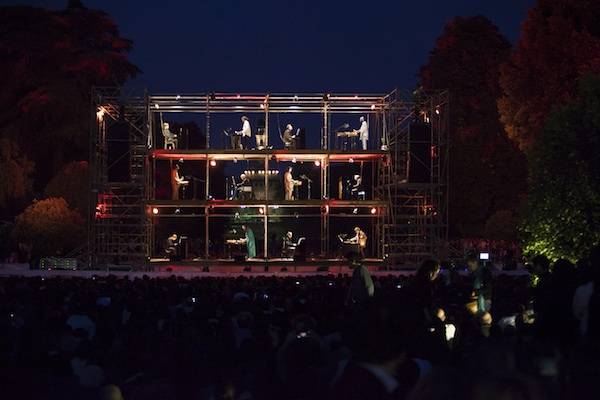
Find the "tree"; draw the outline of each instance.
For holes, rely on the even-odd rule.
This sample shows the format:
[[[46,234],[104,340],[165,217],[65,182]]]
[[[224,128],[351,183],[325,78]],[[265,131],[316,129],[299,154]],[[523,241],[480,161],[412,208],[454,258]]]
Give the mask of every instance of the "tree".
[[[43,188],[49,179],[67,162],[81,158],[81,153],[86,154],[91,114],[89,107],[92,86],[108,86],[121,85],[139,70],[126,59],[132,43],[121,37],[115,24],[104,12],[85,8],[73,2],[72,6],[65,11],[54,11],[22,6],[0,8],[0,24],[2,31],[0,38],[0,51],[2,58],[0,69],[0,135],[12,137],[21,148],[37,165],[36,188]]]
[[[450,169],[450,223],[452,236],[474,237],[483,236],[486,220],[499,210],[518,208],[520,194],[525,190],[526,176],[526,162],[524,156],[506,136],[498,115],[497,102],[500,92],[498,81],[500,65],[508,59],[511,45],[485,16],[457,17],[447,24],[427,62],[420,70],[421,86],[425,89],[449,89],[451,98],[450,117],[451,160]]]
[[[51,179],[45,189],[44,193],[46,197],[61,197],[65,199],[71,208],[77,211],[83,215],[86,215],[88,211],[89,193],[89,170],[87,161],[74,161],[64,166],[62,170]]]
[[[519,147],[525,151],[531,150],[536,142],[548,115],[554,108],[568,102],[576,90],[579,79],[587,73],[600,71],[600,3],[596,0],[538,0],[536,4],[529,12],[515,50],[501,69],[501,84],[503,95],[498,102],[499,111],[509,137],[518,143]]]
[[[575,99],[564,107],[550,114],[548,121],[539,138],[539,144],[532,149],[530,154],[529,189],[524,218],[520,227],[520,233],[525,243],[524,252],[529,255],[542,254],[552,259],[565,258],[575,262],[600,241],[600,76],[588,76],[580,82],[580,86]]]
[[[35,201],[22,213],[16,217],[15,224],[12,235],[15,241],[32,247],[32,254],[34,258],[59,254],[65,255],[82,243],[82,238],[85,238],[84,221],[80,214],[70,208],[65,200],[61,198],[50,198],[39,201]]]
[[[29,160],[27,156],[22,153],[19,147],[14,141],[7,137],[0,137],[0,208],[4,208],[9,206],[16,200],[23,199],[31,193],[32,189],[32,181],[31,177],[34,170],[34,163]]]

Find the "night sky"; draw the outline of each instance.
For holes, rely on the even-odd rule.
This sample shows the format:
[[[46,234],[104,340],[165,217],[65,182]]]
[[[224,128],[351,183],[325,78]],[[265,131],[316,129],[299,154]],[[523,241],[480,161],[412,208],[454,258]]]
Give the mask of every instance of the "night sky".
[[[110,14],[117,23],[123,36],[133,40],[135,46],[130,58],[143,72],[132,84],[158,92],[196,92],[219,91],[244,92],[385,92],[397,87],[410,89],[414,86],[418,69],[425,61],[443,27],[452,17],[482,14],[490,18],[513,43],[518,36],[520,25],[534,0],[530,0],[372,1],[293,1],[289,0],[245,1],[238,0],[190,1],[163,1],[83,0],[86,7],[102,9]],[[56,9],[63,8],[68,0],[12,1],[0,0],[2,4],[27,4]]]

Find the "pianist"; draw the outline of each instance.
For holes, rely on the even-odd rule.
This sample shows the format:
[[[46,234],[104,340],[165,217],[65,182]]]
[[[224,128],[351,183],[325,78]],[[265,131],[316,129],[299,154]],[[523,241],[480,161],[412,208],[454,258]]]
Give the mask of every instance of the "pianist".
[[[247,253],[247,258],[256,258],[256,250],[255,237],[253,232],[251,228],[245,224],[241,226],[241,227],[244,232],[244,238],[241,239],[241,243],[246,245]]]
[[[167,257],[171,260],[174,260],[177,256],[179,243],[178,236],[175,232],[167,238],[165,248],[165,253]]]
[[[287,124],[285,131],[284,131],[282,136],[282,140],[284,144],[284,148],[289,150],[292,149],[296,149],[296,135],[294,134],[293,127],[291,124]]]
[[[296,244],[293,240],[293,234],[290,230],[284,235],[283,239],[282,250],[282,257],[286,258],[290,258],[294,256],[294,253],[296,248]]]
[[[361,126],[358,130],[359,140],[361,141],[362,145],[362,150],[367,150],[367,144],[369,137],[368,123],[367,122],[364,116],[361,116],[360,119]]]
[[[362,259],[363,258],[364,258],[366,246],[367,244],[367,236],[363,230],[359,227],[354,227],[355,236],[346,241],[346,243],[351,244],[353,244],[357,246],[358,253]]]
[[[190,183],[183,178],[179,172],[180,168],[179,164],[176,163],[171,171],[171,182],[172,196],[172,200],[180,200],[180,188],[186,186]]]
[[[241,137],[242,144],[241,145],[241,149],[247,149],[250,147],[251,129],[250,123],[248,117],[244,116],[241,117],[242,125],[242,129],[239,131],[235,131],[235,135],[240,135]]]
[[[243,172],[240,176],[240,182],[236,186],[236,196],[237,200],[250,200],[253,194],[252,185],[250,179]]]

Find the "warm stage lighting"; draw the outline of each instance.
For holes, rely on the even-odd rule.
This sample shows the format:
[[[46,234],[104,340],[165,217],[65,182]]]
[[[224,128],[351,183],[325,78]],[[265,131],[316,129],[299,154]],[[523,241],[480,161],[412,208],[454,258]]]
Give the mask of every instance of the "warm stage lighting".
[[[159,109],[159,105],[155,103],[155,105],[154,105],[156,109]]]
[[[264,209],[265,208],[261,207],[259,208],[259,212],[261,215],[265,213]]]
[[[375,108],[375,104],[372,104],[371,106],[371,110],[374,110]]]
[[[319,160],[315,160],[314,163],[315,166],[319,167],[320,165],[320,161]]]
[[[373,209],[372,207],[370,211],[371,213],[372,214],[376,214],[377,210],[374,206]]]
[[[349,160],[349,163],[353,163],[354,161],[353,157],[352,159],[351,157]]]
[[[176,100],[180,100],[181,96],[179,95],[177,95],[176,98]]]
[[[435,111],[435,113],[439,115],[440,113],[440,106],[436,106]]]
[[[352,212],[352,213],[356,215],[358,212],[358,208],[354,208]]]
[[[240,94],[236,94],[238,95],[236,96],[238,99],[242,97],[241,96]]]
[[[155,207],[152,209],[152,214],[157,215],[159,213],[159,209]]]
[[[297,163],[295,162],[297,161],[295,157],[293,158],[292,158],[291,162],[293,163]]]
[[[211,167],[215,167],[217,164],[218,163],[214,160],[212,160],[211,159],[210,164]]]

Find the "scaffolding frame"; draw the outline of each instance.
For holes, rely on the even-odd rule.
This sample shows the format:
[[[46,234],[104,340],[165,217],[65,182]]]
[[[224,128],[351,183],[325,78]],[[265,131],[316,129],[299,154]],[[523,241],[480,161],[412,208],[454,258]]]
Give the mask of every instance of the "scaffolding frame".
[[[92,95],[93,120],[90,138],[90,190],[92,194],[89,216],[88,244],[90,265],[115,261],[144,266],[151,257],[154,245],[152,209],[164,207],[200,207],[205,209],[205,259],[209,257],[207,236],[210,211],[214,208],[239,206],[264,207],[264,256],[268,257],[268,220],[270,207],[321,207],[321,255],[326,257],[329,250],[330,209],[340,207],[377,207],[374,227],[369,239],[375,243],[375,257],[382,259],[389,258],[397,262],[410,262],[439,255],[447,238],[448,140],[449,105],[447,92],[407,94],[396,90],[388,94],[341,94],[319,93],[285,94],[241,94],[227,93],[136,95],[121,88],[94,88]],[[320,200],[297,200],[290,204],[285,201],[270,199],[245,203],[207,199],[199,201],[180,200],[176,203],[154,199],[154,162],[158,159],[181,160],[206,160],[205,194],[210,194],[209,161],[243,159],[264,161],[264,171],[269,170],[269,161],[320,160],[320,180],[322,191]],[[270,116],[275,113],[310,113],[322,115],[320,149],[302,150],[228,150],[211,148],[211,116],[216,113],[263,113],[268,147]],[[197,113],[205,116],[205,149],[191,150],[171,150],[155,149],[157,130],[153,127],[156,113]],[[331,199],[330,164],[356,160],[374,162],[373,201],[336,201]],[[371,143],[376,142],[378,150],[344,152],[333,149],[331,141],[331,116],[335,114],[361,114],[370,116]],[[106,131],[109,124],[119,120],[125,120],[129,126],[130,154],[130,180],[123,183],[110,183],[107,178],[108,164]],[[410,123],[419,120],[429,122],[431,148],[437,155],[431,158],[429,168],[431,180],[430,184],[415,184],[408,181],[411,155]],[[265,193],[268,193],[268,179],[265,173]],[[350,218],[363,216],[346,215]]]

